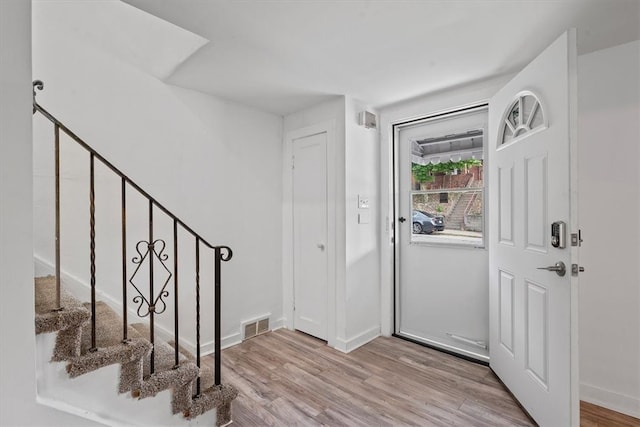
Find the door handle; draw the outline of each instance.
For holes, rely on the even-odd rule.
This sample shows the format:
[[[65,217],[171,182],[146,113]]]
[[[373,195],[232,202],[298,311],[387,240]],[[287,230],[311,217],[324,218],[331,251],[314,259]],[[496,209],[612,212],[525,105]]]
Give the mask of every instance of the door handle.
[[[557,262],[556,263],[556,264],[552,266],[542,267],[538,267],[538,269],[540,269],[555,272],[558,276],[563,277],[566,273],[566,268],[565,264],[561,261]]]
[[[402,223],[403,223],[407,220],[403,217],[399,217],[398,221]]]
[[[324,251],[325,247],[326,246],[322,243],[317,243],[317,248],[318,248],[322,251]]]

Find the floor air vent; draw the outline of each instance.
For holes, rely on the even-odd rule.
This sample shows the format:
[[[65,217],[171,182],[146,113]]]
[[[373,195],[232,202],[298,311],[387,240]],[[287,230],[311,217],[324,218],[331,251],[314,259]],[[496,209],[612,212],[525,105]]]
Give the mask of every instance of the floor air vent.
[[[269,317],[264,318],[248,322],[243,324],[244,335],[243,340],[246,340],[269,331],[270,327]]]

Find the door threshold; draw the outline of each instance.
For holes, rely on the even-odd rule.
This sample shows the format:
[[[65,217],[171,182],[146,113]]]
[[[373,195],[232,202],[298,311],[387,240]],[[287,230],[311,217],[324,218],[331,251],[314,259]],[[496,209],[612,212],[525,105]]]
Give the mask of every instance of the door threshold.
[[[460,353],[448,348],[443,347],[431,342],[428,342],[407,336],[395,333],[391,336],[398,338],[435,350],[444,353],[451,355],[458,358],[485,366],[489,366],[489,359],[486,360],[466,354]]]

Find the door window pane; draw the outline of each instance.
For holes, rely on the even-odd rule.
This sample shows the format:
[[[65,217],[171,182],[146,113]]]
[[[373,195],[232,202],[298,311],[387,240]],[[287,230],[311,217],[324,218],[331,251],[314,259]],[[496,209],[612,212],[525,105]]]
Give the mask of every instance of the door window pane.
[[[484,207],[483,159],[452,160],[436,164],[430,163],[425,165],[418,163],[412,163],[412,186],[411,197],[412,219],[412,243],[435,243],[483,247]]]

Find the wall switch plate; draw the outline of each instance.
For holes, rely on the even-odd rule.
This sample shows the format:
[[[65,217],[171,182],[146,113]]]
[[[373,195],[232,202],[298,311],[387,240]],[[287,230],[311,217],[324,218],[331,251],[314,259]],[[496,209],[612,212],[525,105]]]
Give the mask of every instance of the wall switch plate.
[[[369,198],[365,196],[359,195],[358,196],[358,208],[361,209],[369,209]]]

